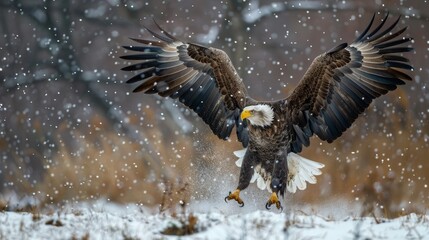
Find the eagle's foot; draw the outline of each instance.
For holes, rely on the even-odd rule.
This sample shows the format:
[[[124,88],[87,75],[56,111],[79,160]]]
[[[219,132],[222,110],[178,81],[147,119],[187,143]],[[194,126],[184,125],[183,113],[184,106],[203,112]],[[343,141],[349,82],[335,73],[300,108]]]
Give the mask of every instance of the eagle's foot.
[[[226,198],[225,196],[225,202],[229,201],[230,200],[236,200],[240,206],[241,207],[245,206],[244,205],[244,202],[242,200],[239,196],[240,190],[238,189],[234,190],[233,192],[229,192],[229,194]]]
[[[273,192],[268,200],[266,204],[266,209],[269,210],[270,210],[271,205],[275,204],[278,210],[279,208],[281,212],[282,210],[283,212],[283,208],[279,199],[278,198],[277,194],[274,192]]]

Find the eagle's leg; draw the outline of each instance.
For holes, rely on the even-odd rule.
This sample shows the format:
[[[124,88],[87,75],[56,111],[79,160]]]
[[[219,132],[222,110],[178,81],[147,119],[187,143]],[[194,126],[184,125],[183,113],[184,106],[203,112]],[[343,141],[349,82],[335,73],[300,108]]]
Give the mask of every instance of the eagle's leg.
[[[278,209],[283,210],[283,208],[279,199],[276,192],[273,192],[268,200],[266,204],[266,209],[269,210],[272,204],[275,204],[277,208]]]
[[[270,186],[273,192],[269,198],[266,204],[266,209],[270,209],[271,205],[275,204],[277,209],[283,210],[280,200],[278,196],[280,195],[284,195],[285,190],[286,190],[288,170],[287,165],[287,151],[281,151],[277,156],[273,167],[272,178]]]
[[[237,189],[232,192],[229,192],[229,194],[226,198],[225,196],[225,202],[226,202],[233,199],[237,201],[241,208],[242,207],[244,206],[244,203],[240,197],[239,198],[240,189],[237,188]]]
[[[249,150],[247,150],[243,159],[242,165],[240,171],[239,182],[237,188],[233,192],[229,192],[229,196],[225,197],[225,202],[226,202],[233,199],[237,201],[240,205],[240,207],[244,207],[244,203],[243,201],[239,196],[240,191],[245,189],[249,186],[250,182],[251,179],[254,173],[254,166],[256,158],[255,154]]]

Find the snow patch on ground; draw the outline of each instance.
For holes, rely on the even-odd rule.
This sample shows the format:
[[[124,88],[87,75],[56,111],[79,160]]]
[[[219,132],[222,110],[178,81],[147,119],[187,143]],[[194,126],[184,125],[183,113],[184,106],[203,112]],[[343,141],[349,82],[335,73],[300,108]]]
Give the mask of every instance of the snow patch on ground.
[[[307,215],[293,211],[282,213],[258,210],[241,214],[228,214],[218,210],[192,213],[195,222],[192,227],[196,233],[182,237],[168,236],[162,233],[168,228],[183,228],[189,225],[189,215],[176,215],[155,213],[150,209],[134,205],[120,205],[99,201],[94,203],[86,203],[68,207],[48,213],[34,213],[0,212],[0,239],[81,239],[87,237],[91,239],[231,239],[429,239],[429,215],[420,215],[412,214],[394,219],[377,219],[369,217],[364,218],[350,217],[334,220],[317,215]]]

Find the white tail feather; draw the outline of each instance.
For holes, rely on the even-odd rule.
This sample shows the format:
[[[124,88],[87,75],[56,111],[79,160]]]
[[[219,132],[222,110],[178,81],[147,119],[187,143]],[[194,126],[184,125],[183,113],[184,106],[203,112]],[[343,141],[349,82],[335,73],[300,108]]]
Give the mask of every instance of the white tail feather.
[[[288,167],[289,172],[287,182],[287,190],[292,193],[296,193],[296,189],[303,190],[307,188],[307,182],[311,184],[317,183],[317,180],[315,176],[319,175],[322,173],[319,169],[324,167],[324,164],[307,159],[298,155],[294,153],[289,153],[287,157],[287,161]],[[262,190],[266,189],[271,192],[270,184],[271,178],[270,174],[265,174],[261,172],[263,171],[259,166],[255,166],[255,171],[250,182],[253,183],[256,181],[257,186]],[[247,150],[247,148],[241,150],[235,151],[234,154],[239,159],[235,162],[238,167],[241,167],[244,156]]]
[[[264,190],[267,186],[267,184],[265,180],[257,173],[256,174],[256,171],[254,175],[259,175],[257,178],[257,187],[262,190]]]
[[[243,148],[245,149],[235,151],[233,152],[236,157],[238,157],[238,160],[234,163],[239,167],[241,167],[244,156],[247,150],[247,148]]]
[[[289,153],[287,157],[289,174],[288,175],[287,186],[287,190],[292,193],[295,193],[297,188],[300,190],[304,190],[307,186],[306,182],[312,184],[316,184],[317,180],[315,176],[320,175],[322,172],[318,169],[324,167],[324,165],[320,163],[307,159],[294,153]]]

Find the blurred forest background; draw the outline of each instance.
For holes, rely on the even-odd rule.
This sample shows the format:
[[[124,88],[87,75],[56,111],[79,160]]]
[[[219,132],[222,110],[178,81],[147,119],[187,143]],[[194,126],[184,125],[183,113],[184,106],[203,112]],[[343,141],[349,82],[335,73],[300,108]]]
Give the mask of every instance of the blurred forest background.
[[[254,98],[269,100],[283,98],[290,93],[315,57],[342,42],[351,42],[367,25],[373,13],[378,12],[376,23],[389,11],[391,21],[399,15],[403,16],[397,28],[407,25],[406,35],[413,37],[415,52],[407,54],[415,68],[412,74],[414,81],[375,101],[357,122],[336,142],[329,144],[313,138],[311,146],[301,154],[326,165],[316,185],[286,198],[287,206],[313,205],[342,199],[350,203],[364,206],[365,214],[375,212],[390,217],[412,212],[426,212],[429,206],[429,94],[428,90],[429,64],[429,2],[421,0],[309,1],[202,1],[180,0],[170,1],[148,0],[144,1],[118,0],[95,1],[61,0],[0,0],[0,200],[6,208],[13,208],[13,196],[42,204],[62,204],[102,198],[121,203],[132,202],[163,208],[180,200],[185,203],[211,200],[223,204],[223,198],[236,187],[239,172],[232,152],[242,148],[234,137],[228,142],[217,139],[197,116],[176,102],[158,97],[131,93],[133,86],[124,83],[130,75],[119,70],[128,63],[118,57],[126,52],[121,46],[133,44],[129,37],[153,38],[142,26],[154,27],[152,19],[181,39],[221,48],[228,53]],[[251,186],[242,196],[249,205],[253,201],[261,210],[268,195]],[[227,207],[238,208],[231,202]]]

